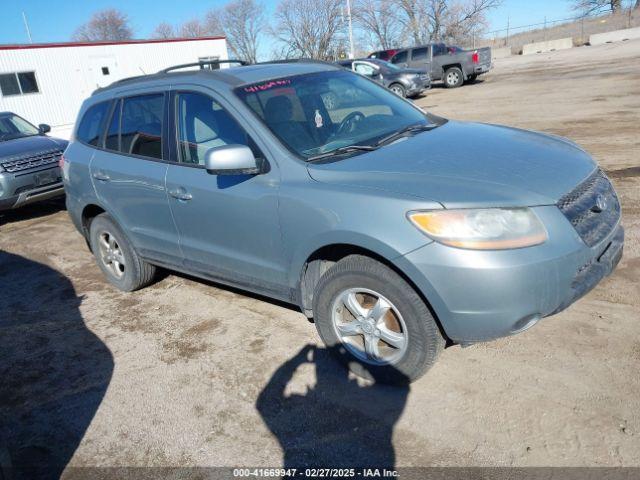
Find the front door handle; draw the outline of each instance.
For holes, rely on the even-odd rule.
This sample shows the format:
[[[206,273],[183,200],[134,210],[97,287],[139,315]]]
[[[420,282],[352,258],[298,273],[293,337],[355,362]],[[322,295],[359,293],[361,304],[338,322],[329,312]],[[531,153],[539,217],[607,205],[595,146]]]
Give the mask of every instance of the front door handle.
[[[110,180],[110,177],[106,174],[102,172],[94,172],[92,176],[97,180],[101,181],[106,182]]]
[[[190,200],[192,199],[192,195],[185,190],[184,188],[180,187],[181,188],[170,190],[168,191],[169,195],[179,200],[186,201]]]

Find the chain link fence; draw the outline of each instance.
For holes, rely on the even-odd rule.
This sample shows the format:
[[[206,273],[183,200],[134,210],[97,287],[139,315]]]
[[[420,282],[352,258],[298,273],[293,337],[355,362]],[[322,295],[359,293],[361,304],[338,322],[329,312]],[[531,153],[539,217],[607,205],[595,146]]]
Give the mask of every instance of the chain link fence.
[[[572,37],[574,46],[580,46],[588,43],[589,35],[640,26],[640,8],[629,8],[615,13],[583,16],[579,17],[559,19],[549,19],[545,17],[543,21],[534,24],[515,26],[507,24],[505,28],[488,32],[480,38],[473,38],[473,48],[488,46],[495,48],[511,47],[511,54],[518,54],[522,52],[522,46],[531,43]]]

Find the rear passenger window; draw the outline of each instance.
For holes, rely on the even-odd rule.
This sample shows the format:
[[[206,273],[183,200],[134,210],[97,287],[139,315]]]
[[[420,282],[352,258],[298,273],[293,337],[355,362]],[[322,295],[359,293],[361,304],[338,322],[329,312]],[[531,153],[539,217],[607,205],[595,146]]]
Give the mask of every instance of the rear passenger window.
[[[144,156],[153,158],[162,159],[162,123],[164,108],[164,94],[154,94],[135,97],[130,97],[123,100],[120,130],[120,151],[124,153]]]
[[[428,55],[428,48],[417,48],[412,51],[412,61],[418,61],[427,59]]]
[[[103,128],[104,122],[109,109],[109,102],[102,102],[89,108],[81,120],[77,130],[76,137],[79,141],[90,145],[97,146],[99,142]]]

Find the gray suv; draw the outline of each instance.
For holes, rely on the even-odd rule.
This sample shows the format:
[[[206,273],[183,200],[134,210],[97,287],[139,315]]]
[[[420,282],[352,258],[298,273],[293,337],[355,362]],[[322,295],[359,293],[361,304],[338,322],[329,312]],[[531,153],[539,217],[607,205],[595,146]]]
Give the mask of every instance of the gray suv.
[[[16,208],[29,203],[54,197],[64,195],[64,190],[58,165],[63,151],[67,145],[67,141],[53,138],[46,136],[50,129],[49,125],[43,124],[36,127],[16,114],[9,112],[0,112],[0,210]]]
[[[572,304],[615,268],[624,248],[620,205],[611,183],[588,154],[568,139],[501,126],[451,121],[428,114],[369,79],[336,66],[304,62],[260,64],[215,70],[173,69],[120,82],[94,93],[82,106],[75,135],[64,155],[63,174],[70,217],[87,241],[109,283],[128,292],[152,283],[156,267],[165,267],[295,304],[314,322],[321,338],[357,374],[385,382],[406,382],[421,376],[434,362],[445,345],[475,343],[521,332]],[[338,96],[338,107],[327,106],[324,99]]]

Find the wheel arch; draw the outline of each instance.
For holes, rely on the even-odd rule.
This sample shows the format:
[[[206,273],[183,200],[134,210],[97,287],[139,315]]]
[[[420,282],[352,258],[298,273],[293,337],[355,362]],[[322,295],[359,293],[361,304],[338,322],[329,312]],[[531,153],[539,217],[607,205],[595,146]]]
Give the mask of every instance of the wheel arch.
[[[456,67],[460,69],[462,73],[464,79],[466,80],[467,76],[463,67],[461,63],[454,63],[445,65],[442,66],[443,74],[443,78],[449,68]]]
[[[107,213],[106,209],[105,209],[100,205],[96,203],[89,203],[83,207],[80,218],[81,223],[82,233],[90,247],[89,237],[90,225],[94,218],[103,213]]]
[[[447,340],[447,345],[452,343],[445,331],[438,316],[429,300],[419,288],[409,275],[392,260],[402,255],[387,255],[388,252],[383,253],[374,249],[364,247],[354,243],[331,243],[315,249],[305,260],[300,269],[300,276],[297,289],[300,308],[309,319],[313,319],[313,311],[312,307],[315,288],[323,274],[338,261],[350,255],[359,254],[378,261],[391,269],[407,282],[421,298],[433,316],[443,337]]]

